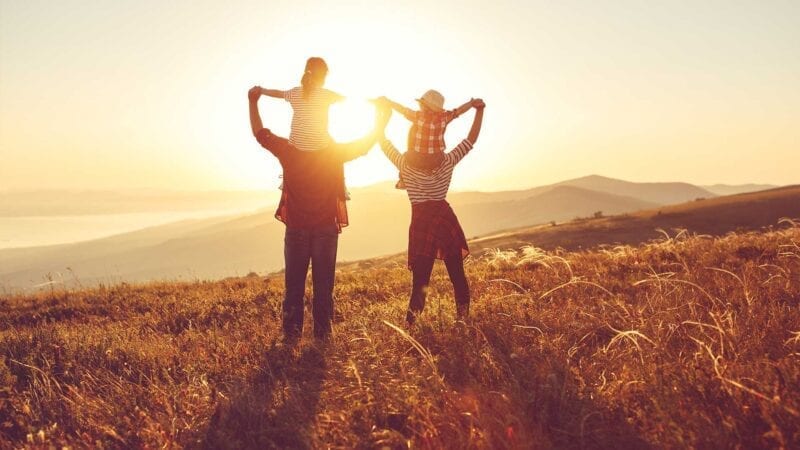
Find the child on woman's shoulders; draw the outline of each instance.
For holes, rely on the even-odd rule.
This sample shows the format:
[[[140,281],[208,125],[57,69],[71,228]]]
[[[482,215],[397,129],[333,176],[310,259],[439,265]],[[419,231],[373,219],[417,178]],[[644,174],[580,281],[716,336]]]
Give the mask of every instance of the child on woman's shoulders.
[[[434,169],[440,162],[446,147],[444,136],[448,124],[474,106],[475,98],[452,110],[444,110],[444,96],[436,90],[428,90],[417,101],[420,106],[419,110],[412,110],[383,96],[378,100],[384,102],[412,122],[408,137],[408,148],[404,158],[411,166]],[[401,174],[395,188],[405,189],[405,185]]]

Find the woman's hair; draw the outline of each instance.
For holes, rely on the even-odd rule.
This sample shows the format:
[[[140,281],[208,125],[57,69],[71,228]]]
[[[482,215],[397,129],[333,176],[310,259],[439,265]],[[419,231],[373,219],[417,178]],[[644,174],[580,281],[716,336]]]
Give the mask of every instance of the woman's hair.
[[[317,57],[312,57],[307,60],[304,73],[301,79],[301,85],[303,88],[303,98],[307,100],[311,90],[322,87],[328,72],[328,67],[324,59]]]

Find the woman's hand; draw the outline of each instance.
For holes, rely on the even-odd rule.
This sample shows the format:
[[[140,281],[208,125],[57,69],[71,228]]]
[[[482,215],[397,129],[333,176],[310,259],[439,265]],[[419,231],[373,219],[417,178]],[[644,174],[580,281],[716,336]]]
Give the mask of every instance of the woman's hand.
[[[481,130],[485,104],[482,99],[477,99],[473,101],[473,105],[476,111],[474,117],[472,126],[468,135],[467,139],[474,144],[476,143]]]
[[[259,86],[255,86],[248,90],[248,100],[254,102],[258,100],[262,93],[262,88]]]
[[[376,106],[375,131],[378,137],[380,138],[384,137],[386,127],[391,117],[392,113],[392,109],[388,105],[377,102]]]

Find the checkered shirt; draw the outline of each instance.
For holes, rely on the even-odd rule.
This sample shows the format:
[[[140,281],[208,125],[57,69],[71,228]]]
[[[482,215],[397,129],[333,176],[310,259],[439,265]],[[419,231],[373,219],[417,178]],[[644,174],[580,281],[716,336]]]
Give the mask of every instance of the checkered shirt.
[[[458,116],[455,110],[450,110],[438,112],[428,111],[416,111],[406,108],[403,111],[403,115],[413,123],[409,135],[408,151],[431,154],[445,151],[446,147],[444,136],[447,125]]]

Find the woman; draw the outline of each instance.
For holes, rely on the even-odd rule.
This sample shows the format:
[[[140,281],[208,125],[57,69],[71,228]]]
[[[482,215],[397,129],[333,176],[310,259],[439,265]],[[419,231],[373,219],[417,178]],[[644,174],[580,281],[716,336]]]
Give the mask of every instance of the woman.
[[[464,233],[452,209],[445,199],[450,185],[453,169],[472,148],[480,134],[485,104],[480,98],[471,102],[476,111],[471,129],[466,139],[448,153],[438,154],[439,160],[432,164],[412,166],[384,135],[385,122],[379,126],[380,144],[385,155],[399,170],[404,181],[412,208],[412,218],[409,230],[408,263],[413,279],[411,296],[406,319],[410,326],[424,309],[426,293],[435,259],[443,259],[454,288],[457,316],[457,320],[467,320],[469,313],[470,293],[464,270],[463,260],[469,253]],[[384,105],[384,115],[391,114]]]

